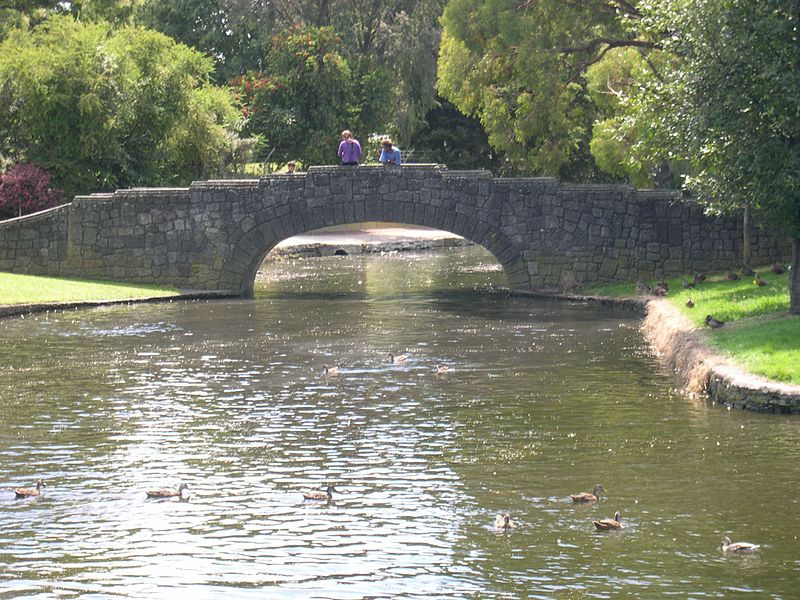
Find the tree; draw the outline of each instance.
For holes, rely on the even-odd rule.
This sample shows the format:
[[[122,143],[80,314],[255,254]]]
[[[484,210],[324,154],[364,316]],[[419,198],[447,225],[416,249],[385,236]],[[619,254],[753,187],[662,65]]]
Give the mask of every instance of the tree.
[[[159,33],[128,26],[113,30],[105,23],[84,24],[68,16],[52,16],[31,31],[16,30],[0,46],[0,152],[19,162],[33,162],[47,169],[67,195],[141,185],[183,184],[209,174],[226,143],[226,133],[240,116],[229,93],[209,86],[210,60]]]
[[[491,145],[502,152],[522,172],[584,179],[597,177],[588,150],[593,124],[597,116],[597,108],[592,102],[587,88],[586,73],[588,68],[604,59],[609,52],[618,48],[655,49],[659,44],[637,35],[636,27],[641,16],[635,1],[615,0],[526,0],[497,0],[489,3],[476,0],[451,0],[442,16],[443,30],[439,61],[438,90],[465,114],[477,116],[487,131]]]
[[[0,174],[0,214],[4,214],[10,217],[21,216],[63,204],[64,198],[62,191],[51,186],[49,174],[35,165],[25,164],[16,164],[9,167],[4,173]]]
[[[652,121],[654,134],[649,146],[656,150],[676,154],[691,162],[693,173],[686,183],[706,204],[709,211],[721,213],[735,211],[749,205],[758,221],[794,240],[790,288],[790,314],[800,314],[800,71],[800,46],[797,42],[797,24],[800,19],[800,7],[793,0],[692,0],[668,1],[658,0],[647,11],[647,21],[652,30],[670,32],[664,47],[681,59],[660,81],[653,81],[640,95],[642,117]]]
[[[442,99],[440,107],[430,110],[425,117],[426,126],[418,131],[410,141],[406,152],[413,151],[411,159],[417,162],[435,162],[445,164],[452,169],[485,169],[495,171],[499,170],[501,164],[500,157],[489,145],[486,134],[477,120],[463,115],[450,103]]]
[[[347,63],[338,52],[339,39],[329,27],[319,28],[294,26],[283,34],[274,36],[267,64],[268,74],[255,72],[236,80],[235,85],[241,96],[247,118],[246,132],[264,139],[264,151],[271,153],[271,161],[284,162],[289,159],[299,158],[306,164],[331,164],[337,161],[336,151],[340,131],[348,126],[354,113],[352,74]]]
[[[214,78],[218,84],[224,84],[248,71],[264,69],[264,59],[268,50],[271,33],[274,29],[274,21],[270,3],[262,0],[244,2],[239,0],[145,0],[142,7],[134,13],[136,22],[165,34],[212,57],[215,65]]]

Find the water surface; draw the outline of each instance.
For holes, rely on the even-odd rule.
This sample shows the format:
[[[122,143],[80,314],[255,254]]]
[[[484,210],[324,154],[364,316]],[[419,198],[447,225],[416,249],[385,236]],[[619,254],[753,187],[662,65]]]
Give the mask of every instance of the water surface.
[[[647,349],[634,314],[588,305],[515,298],[491,291],[505,283],[493,260],[477,249],[277,262],[263,276],[256,299],[115,306],[0,321],[0,488],[47,482],[46,496],[32,501],[15,500],[11,491],[0,491],[0,598],[126,597],[261,598],[446,598],[795,597],[800,565],[797,553],[800,420],[732,411],[682,397]],[[191,495],[187,502],[145,500],[145,488],[189,483]],[[723,557],[718,547],[723,536],[764,544],[757,556]],[[589,489],[600,481],[608,495],[592,506],[573,506],[567,495]],[[598,534],[591,521],[622,511],[624,530]],[[338,488],[331,503],[303,501],[302,491],[322,488],[328,481]],[[517,527],[507,534],[491,527],[498,512],[509,512]],[[389,352],[409,355],[404,365],[389,364]],[[334,378],[321,375],[324,363],[340,368]]]

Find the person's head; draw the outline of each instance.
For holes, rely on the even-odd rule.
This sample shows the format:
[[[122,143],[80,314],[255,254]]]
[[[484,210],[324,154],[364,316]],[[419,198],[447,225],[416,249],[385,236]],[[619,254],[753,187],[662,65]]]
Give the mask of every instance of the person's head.
[[[392,145],[392,140],[389,138],[385,138],[382,142],[382,146],[385,150],[389,151],[392,150],[393,144]]]
[[[343,130],[341,134],[341,139],[344,140],[349,140],[353,138],[352,134],[350,130]]]
[[[287,163],[287,171],[288,173],[292,173],[295,171],[296,167],[296,162],[292,160]]]

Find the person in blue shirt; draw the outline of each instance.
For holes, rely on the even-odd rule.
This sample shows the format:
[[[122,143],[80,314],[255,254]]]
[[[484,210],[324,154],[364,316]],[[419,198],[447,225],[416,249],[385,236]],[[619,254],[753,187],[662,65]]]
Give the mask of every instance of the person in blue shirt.
[[[382,150],[379,158],[379,162],[385,165],[392,165],[399,166],[401,163],[401,158],[400,151],[397,147],[393,146],[391,139],[387,138],[382,141]]]

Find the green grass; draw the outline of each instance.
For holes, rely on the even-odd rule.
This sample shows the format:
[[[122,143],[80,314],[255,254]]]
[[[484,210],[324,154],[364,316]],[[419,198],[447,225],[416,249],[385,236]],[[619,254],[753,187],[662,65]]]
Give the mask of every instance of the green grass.
[[[726,356],[731,358],[751,372],[769,379],[785,383],[800,384],[800,317],[766,316],[730,323],[721,329],[704,333],[710,345]]]
[[[124,284],[120,283],[13,274],[0,271],[0,305],[13,305],[39,303],[122,300],[177,296],[180,292],[176,289],[159,286]]]
[[[695,325],[706,339],[708,344],[752,373],[780,382],[800,384],[800,318],[789,316],[787,312],[789,303],[788,274],[775,275],[765,267],[757,270],[767,285],[755,286],[753,277],[730,282],[724,274],[709,275],[706,281],[690,289],[683,289],[681,281],[693,279],[689,276],[667,280],[670,294],[665,298]],[[583,293],[616,297],[633,296],[636,290],[633,283],[589,285]],[[727,324],[719,330],[710,330],[704,326],[705,317],[710,314]],[[689,297],[695,303],[692,309],[684,305]]]

